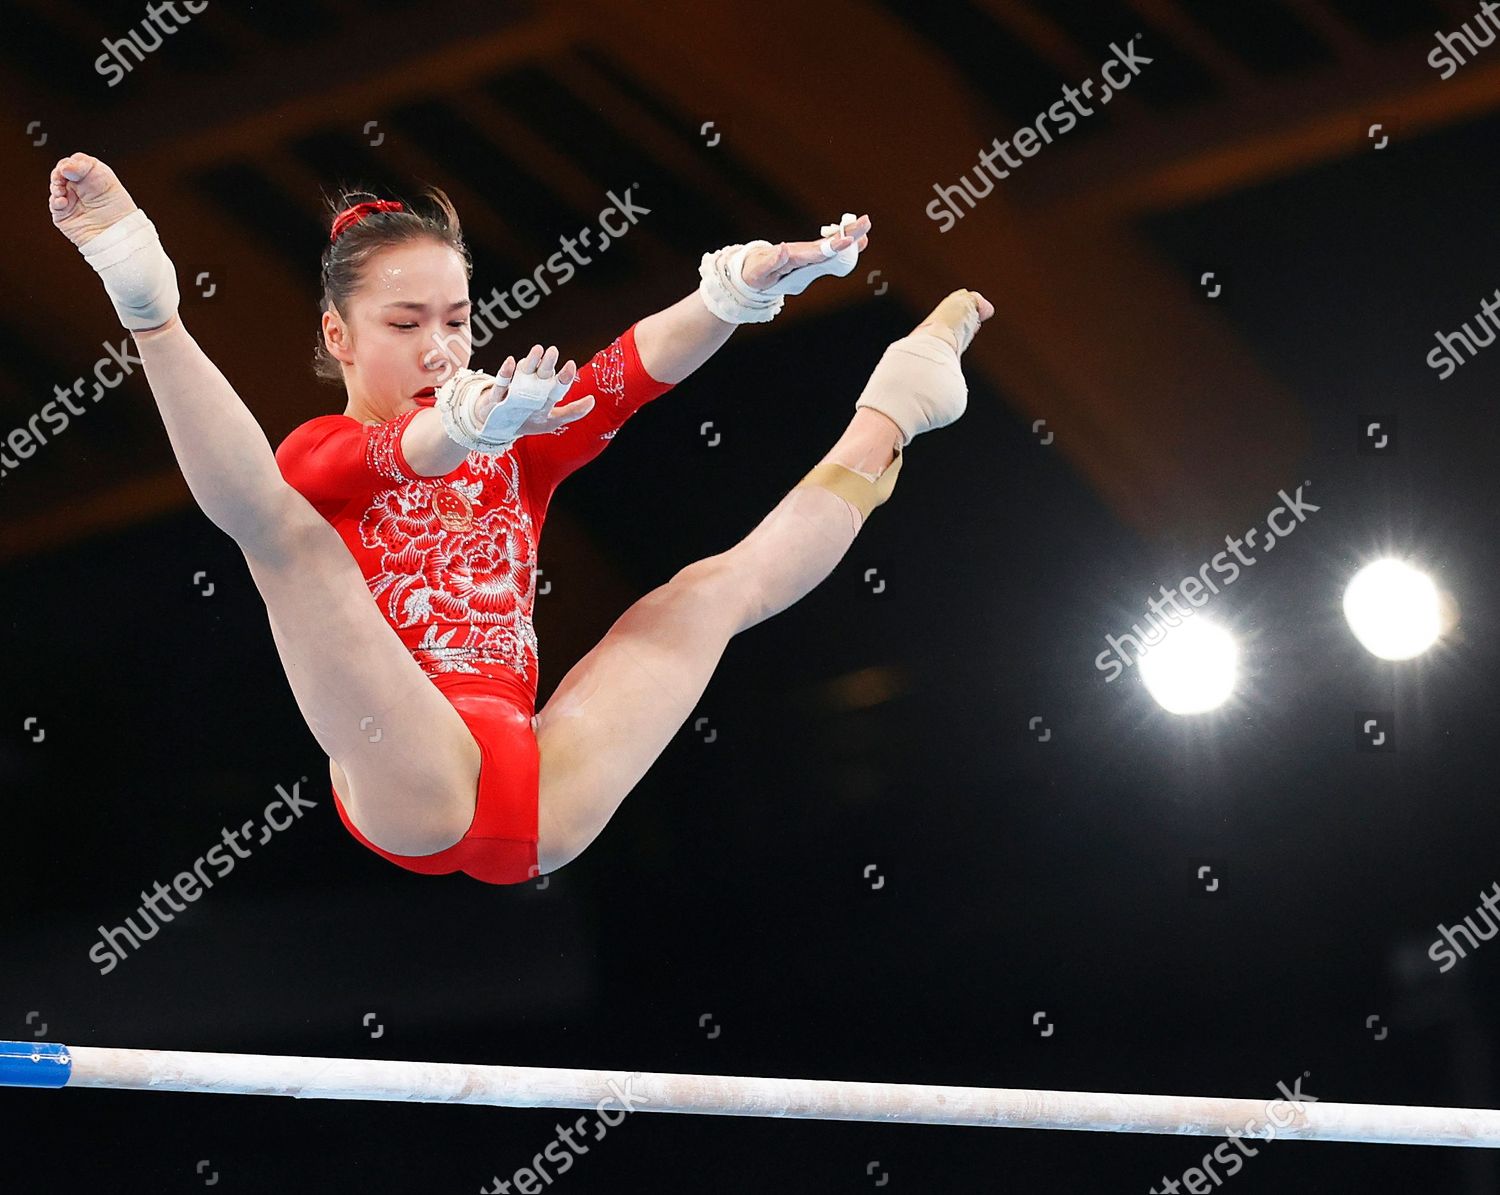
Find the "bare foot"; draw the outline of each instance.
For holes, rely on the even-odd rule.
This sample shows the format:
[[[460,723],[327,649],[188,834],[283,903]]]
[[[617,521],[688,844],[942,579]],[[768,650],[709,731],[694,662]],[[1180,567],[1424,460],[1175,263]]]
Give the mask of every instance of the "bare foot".
[[[84,153],[74,153],[60,160],[51,172],[49,206],[54,224],[76,246],[80,247],[135,210],[137,206],[112,169],[100,160]]]
[[[982,322],[994,315],[994,306],[977,291],[960,289],[949,294],[915,330],[942,340],[960,354],[966,350]]]

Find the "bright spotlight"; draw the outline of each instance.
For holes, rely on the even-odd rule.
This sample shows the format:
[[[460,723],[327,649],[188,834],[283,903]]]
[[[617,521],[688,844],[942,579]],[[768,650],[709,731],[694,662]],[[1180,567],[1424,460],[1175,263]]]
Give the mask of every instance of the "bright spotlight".
[[[1238,652],[1234,639],[1226,630],[1197,614],[1180,625],[1167,631],[1162,642],[1146,651],[1139,659],[1142,679],[1148,691],[1163,709],[1175,714],[1197,714],[1217,708],[1231,695],[1236,681]]]
[[[1342,600],[1345,616],[1355,636],[1366,649],[1379,658],[1389,660],[1410,659],[1428,649],[1438,638],[1443,628],[1442,601],[1434,582],[1425,574],[1398,559],[1381,559],[1361,569],[1349,583]]]

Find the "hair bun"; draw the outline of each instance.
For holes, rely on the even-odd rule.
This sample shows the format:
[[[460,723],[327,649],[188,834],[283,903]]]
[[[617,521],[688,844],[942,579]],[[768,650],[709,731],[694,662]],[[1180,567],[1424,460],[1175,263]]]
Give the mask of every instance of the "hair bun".
[[[377,200],[358,203],[338,213],[333,222],[330,234],[330,243],[336,240],[347,229],[374,212],[397,212],[406,210],[404,205],[399,201]]]

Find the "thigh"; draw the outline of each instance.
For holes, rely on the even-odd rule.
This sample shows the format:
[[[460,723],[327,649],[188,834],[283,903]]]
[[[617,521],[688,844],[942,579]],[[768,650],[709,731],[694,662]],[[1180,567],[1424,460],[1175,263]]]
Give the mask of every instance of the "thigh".
[[[387,849],[424,853],[410,848],[455,842],[472,816],[474,783],[479,764],[479,750],[462,719],[426,676],[374,604],[358,566],[340,536],[296,492],[291,492],[311,521],[294,507],[288,513],[283,535],[270,547],[243,546],[248,567],[265,603],[272,635],[295,699],[314,737],[342,773],[350,815],[371,839]]]
[[[694,564],[629,608],[599,643],[566,676],[534,721],[539,749],[539,864],[545,873],[574,859],[597,835],[695,709],[727,645],[743,621],[747,598],[738,579],[715,557]]]

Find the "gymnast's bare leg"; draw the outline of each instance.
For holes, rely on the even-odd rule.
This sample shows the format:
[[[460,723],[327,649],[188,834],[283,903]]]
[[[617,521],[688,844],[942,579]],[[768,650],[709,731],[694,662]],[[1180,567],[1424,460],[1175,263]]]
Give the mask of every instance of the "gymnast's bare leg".
[[[956,291],[911,335],[893,345],[877,368],[848,428],[811,474],[789,492],[747,537],[724,553],[695,562],[630,607],[595,648],[570,671],[535,720],[541,755],[539,868],[545,873],[567,864],[586,848],[692,713],[731,638],[792,605],[831,573],[860,531],[868,513],[890,496],[904,443],[914,434],[949,423],[962,413],[967,398],[958,359],[981,322],[993,314],[993,306],[975,291]]]

